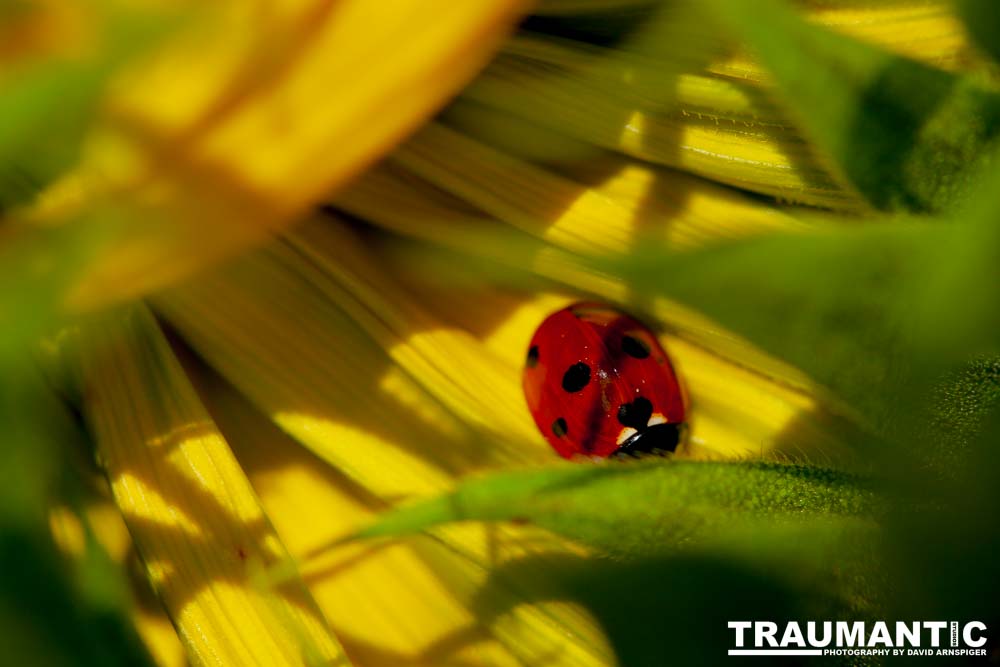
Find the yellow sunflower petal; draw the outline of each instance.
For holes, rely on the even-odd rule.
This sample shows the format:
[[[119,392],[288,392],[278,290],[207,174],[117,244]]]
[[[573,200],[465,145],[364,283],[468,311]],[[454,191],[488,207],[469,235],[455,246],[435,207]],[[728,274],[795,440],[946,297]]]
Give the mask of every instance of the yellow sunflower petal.
[[[345,228],[323,226],[297,238],[301,245],[277,244],[155,297],[157,307],[195,349],[277,424],[385,504],[413,494],[439,493],[451,488],[454,479],[477,470],[549,460],[553,456],[538,435],[522,402],[518,377],[469,334],[442,326],[419,308],[395,300],[400,293],[375,268],[363,247]],[[516,655],[530,662],[544,656],[555,664],[607,664],[610,649],[592,620],[576,606],[558,602],[530,603],[522,596],[540,585],[538,570],[527,570],[493,585],[500,597],[494,606],[511,610],[490,623],[490,632]],[[436,537],[444,551],[433,555],[434,572],[461,602],[469,604],[502,563],[531,554],[563,555],[570,549],[563,541],[535,529],[470,525],[444,528]],[[492,384],[486,397],[470,398],[472,391]],[[307,237],[314,254],[301,253]],[[507,422],[517,424],[521,433],[503,427]],[[338,253],[336,266],[330,262],[330,251]]]
[[[386,498],[439,492],[448,487],[453,473],[475,461],[489,460],[494,454],[488,447],[472,456],[464,450],[472,435],[405,373],[393,367],[391,360],[343,311],[323,295],[321,274],[286,246],[275,243],[154,297],[154,305],[196,350],[280,426],[348,476],[363,483],[375,495]],[[414,446],[435,442],[435,447],[414,452]]]
[[[592,247],[599,244],[603,227],[626,229],[633,225],[644,229],[636,243],[665,236],[666,245],[681,248],[696,247],[710,241],[778,230],[791,231],[804,228],[803,224],[766,206],[707,183],[679,174],[611,159],[610,177],[597,187],[570,181],[504,156],[498,162],[506,165],[506,182],[495,168],[478,174],[475,165],[467,164],[471,183],[462,185],[463,191],[475,191],[490,173],[502,187],[488,189],[498,212],[519,208],[521,223],[543,236],[548,214],[560,218],[565,238],[584,239],[578,247]],[[400,233],[451,248],[475,258],[486,258],[523,274],[526,269],[550,281],[615,302],[626,302],[630,293],[628,285],[612,275],[594,270],[578,257],[557,248],[530,246],[518,242],[508,227],[409,172],[389,164],[370,172],[337,197],[336,205],[353,214]],[[658,299],[646,306],[679,336],[776,381],[811,392],[815,389],[799,372],[778,361],[693,310],[666,299]],[[552,211],[520,201],[515,185],[530,178],[568,194],[568,201],[581,201],[572,212]],[[410,253],[386,260],[392,262],[438,261],[426,253]],[[628,257],[624,250],[608,247],[601,255]],[[662,217],[645,217],[645,211],[662,211]],[[434,275],[436,267],[427,265],[427,274]],[[588,206],[591,201],[600,202],[596,209]]]
[[[686,386],[690,403],[690,436],[687,444],[678,450],[681,455],[697,458],[712,458],[783,453],[787,455],[817,457],[827,460],[846,453],[844,443],[835,435],[841,420],[819,393],[805,385],[795,386],[769,375],[751,369],[677,334],[661,333],[660,338]],[[433,304],[433,312],[445,323],[470,332],[493,353],[506,361],[511,375],[519,375],[524,353],[535,330],[546,316],[580,298],[562,293],[522,293],[493,287],[482,289],[466,287],[454,281],[426,279],[423,267],[411,267],[393,254],[393,273],[421,303]],[[654,329],[663,332],[662,322],[653,321]],[[662,311],[671,314],[670,305],[663,305]]]
[[[81,334],[78,362],[83,409],[96,440],[98,456],[106,471],[115,501],[121,510],[151,580],[174,623],[191,659],[200,664],[296,664],[344,659],[338,645],[301,581],[290,581],[278,590],[255,584],[255,574],[289,558],[226,443],[203,408],[151,316],[139,307],[87,326]]]
[[[455,557],[431,538],[421,537],[406,543],[371,545],[354,544],[331,551],[325,547],[372,521],[387,505],[296,443],[204,368],[195,368],[194,375],[208,407],[225,434],[291,555],[302,563],[301,574],[349,655],[359,664],[442,665],[509,665],[520,664],[477,620],[466,602],[445,584],[438,572],[451,566]]]
[[[681,168],[717,181],[792,201],[847,210],[861,209],[861,202],[830,175],[814,152],[786,118],[749,85],[734,81],[711,81],[691,75],[680,75],[675,86],[678,97],[669,107],[641,101],[645,91],[626,88],[632,94],[613,93],[601,64],[609,61],[610,55],[593,54],[595,48],[548,40],[523,40],[513,42],[530,57],[518,52],[501,56],[461,94],[463,98],[532,122],[592,144],[666,166]],[[627,66],[621,66],[620,78],[631,79]]]
[[[500,442],[533,442],[536,434],[534,423],[525,415],[519,377],[510,375],[495,355],[482,350],[467,333],[459,329],[443,328],[379,270],[359,238],[345,225],[331,219],[317,219],[303,223],[288,234],[289,242],[325,274],[326,295],[344,309],[385,349],[395,362],[452,412],[481,431],[494,434]]]
[[[934,66],[949,69],[963,68],[976,62],[977,58],[971,46],[965,29],[955,10],[955,3],[945,0],[895,0],[888,2],[827,2],[823,0],[801,0],[802,10],[808,20],[863,41],[869,42],[892,52],[925,62]],[[737,57],[718,63],[711,68],[721,73],[741,78],[760,79],[766,75],[761,67],[745,57]]]
[[[701,72],[675,66],[686,55],[665,50],[651,58],[643,49],[626,44],[612,48],[535,33],[522,34],[506,42],[501,56],[463,93],[462,98],[600,146],[657,163],[680,168],[726,183],[786,200],[850,211],[864,210],[864,203],[802,136],[786,113],[773,101],[765,72],[742,52],[709,62]],[[848,3],[803,2],[802,12],[811,20],[889,49],[943,67],[971,66],[976,61],[951,2],[922,2]]]
[[[275,2],[234,0],[197,10],[181,33],[153,56],[128,71],[110,93],[102,123],[95,129],[81,167],[51,190],[30,217],[48,223],[82,224],[82,218],[90,213],[132,222],[115,229],[116,237],[70,297],[75,308],[132,296],[174,280],[215,259],[257,242],[378,156],[416,126],[475,72],[515,17],[521,0],[476,0],[438,5],[430,22],[425,3],[407,0],[385,2],[309,0]]]
[[[580,253],[621,255],[652,242],[674,247],[694,246],[698,237],[710,239],[801,228],[802,224],[775,209],[684,174],[644,166],[612,155],[598,156],[575,168],[577,178],[568,178],[491,147],[450,128],[432,122],[392,154],[391,160],[420,178],[491,215],[555,245]],[[347,203],[364,188],[368,175],[347,190],[343,198]]]

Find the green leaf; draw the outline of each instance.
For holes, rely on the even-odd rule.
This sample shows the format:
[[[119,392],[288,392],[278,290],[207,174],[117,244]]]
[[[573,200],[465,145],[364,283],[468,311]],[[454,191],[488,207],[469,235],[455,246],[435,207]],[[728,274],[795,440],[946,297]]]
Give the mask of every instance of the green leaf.
[[[623,465],[589,466],[558,466],[539,470],[494,476],[464,483],[455,492],[390,513],[361,533],[359,537],[403,535],[444,523],[465,520],[526,520],[609,553],[631,556],[668,551],[680,545],[726,532],[753,520],[759,525],[795,526],[805,519],[815,520],[866,515],[873,511],[874,498],[857,479],[846,474],[815,468],[768,463],[720,463],[648,460]]]
[[[915,316],[915,329],[922,333],[916,356],[921,359],[958,358],[970,361],[973,357],[1000,354],[1000,310],[996,306],[1000,298],[1000,202],[996,195],[1000,182],[1000,160],[970,189],[971,194],[968,204],[947,219],[950,229],[931,250],[934,254],[923,278],[913,281],[911,301]]]
[[[842,175],[878,209],[941,210],[966,195],[968,176],[976,174],[995,145],[1000,126],[1000,95],[981,88],[969,79],[946,73],[806,23],[784,5],[768,0],[750,3],[713,0],[711,4],[723,25],[747,44],[771,73],[783,99],[809,137],[834,162]]]

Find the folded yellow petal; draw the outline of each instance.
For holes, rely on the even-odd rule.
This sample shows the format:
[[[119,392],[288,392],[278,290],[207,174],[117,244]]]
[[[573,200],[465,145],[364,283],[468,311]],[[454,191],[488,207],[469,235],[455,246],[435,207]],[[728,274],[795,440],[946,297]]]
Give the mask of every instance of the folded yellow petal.
[[[256,582],[264,568],[289,563],[288,556],[229,448],[203,408],[151,316],[139,307],[85,325],[72,361],[79,366],[79,388],[83,411],[96,441],[98,457],[107,474],[115,501],[121,510],[150,579],[172,619],[192,661],[202,664],[296,664],[343,659],[339,646],[301,581],[291,580],[280,588],[268,588]]]
[[[202,7],[190,2],[184,27],[155,53],[129,69],[109,92],[104,114],[92,133],[80,168],[53,187],[30,218],[49,224],[85,224],[89,215],[122,220],[101,256],[70,297],[72,307],[80,308],[140,294],[191,273],[195,269],[261,240],[381,154],[422,121],[477,70],[516,17],[521,0],[476,0],[436,5],[430,21],[426,3],[409,0],[383,2],[307,0],[288,2],[234,0]]]

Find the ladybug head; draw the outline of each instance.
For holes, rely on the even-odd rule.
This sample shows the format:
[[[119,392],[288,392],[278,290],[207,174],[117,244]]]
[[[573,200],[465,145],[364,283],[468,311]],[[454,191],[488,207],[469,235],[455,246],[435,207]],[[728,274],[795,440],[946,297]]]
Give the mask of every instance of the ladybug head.
[[[674,452],[682,438],[683,424],[671,423],[662,423],[647,427],[635,433],[624,442],[615,453],[619,455],[632,455],[641,453]]]

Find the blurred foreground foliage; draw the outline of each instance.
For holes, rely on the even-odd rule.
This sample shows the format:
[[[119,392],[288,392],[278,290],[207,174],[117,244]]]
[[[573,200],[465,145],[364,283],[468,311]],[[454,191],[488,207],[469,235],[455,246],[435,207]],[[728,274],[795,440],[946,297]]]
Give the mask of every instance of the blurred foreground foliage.
[[[814,210],[815,233],[756,238],[684,254],[644,247],[615,269],[629,275],[635,307],[664,294],[688,304],[804,371],[849,406],[857,422],[851,471],[833,471],[812,462],[690,462],[655,460],[592,467],[560,466],[468,481],[452,494],[390,514],[360,537],[403,535],[451,520],[531,521],[587,544],[599,558],[570,557],[543,565],[550,576],[524,595],[529,599],[573,600],[587,607],[600,622],[623,664],[717,664],[731,641],[727,620],[981,619],[996,633],[1000,592],[1000,484],[1000,367],[995,360],[1000,352],[1000,170],[995,145],[1000,125],[1000,98],[987,77],[945,72],[806,24],[780,3],[714,1],[684,8],[683,19],[748,45],[772,78],[775,96],[823,155],[835,181],[871,220],[833,227]],[[67,479],[65,443],[79,436],[72,416],[45,394],[26,349],[58,317],[59,295],[95,239],[59,231],[37,239],[40,245],[65,244],[62,269],[38,281],[31,248],[0,246],[0,364],[5,456],[0,494],[0,631],[10,661],[61,664],[136,664],[147,658],[125,619],[125,585],[90,539],[83,569],[66,568],[49,537],[44,509],[56,499],[71,504],[80,480]],[[46,66],[0,101],[0,206],[20,204],[70,160],[83,118],[109,65],[99,62],[81,72]],[[667,59],[689,45],[669,20],[673,43],[645,33],[632,52],[624,35],[656,14],[654,2],[541,3],[561,18],[528,24],[533,32],[615,46],[625,55]],[[997,9],[989,2],[960,2],[975,37],[992,56],[1000,39]],[[643,84],[659,93],[652,103],[669,106],[678,71],[654,68]],[[488,584],[479,594],[482,615],[503,613]],[[54,126],[56,151],[29,151]],[[517,577],[515,562],[492,574],[497,582]],[[625,11],[630,21],[611,22],[603,12]],[[497,101],[479,90],[470,99],[487,105]],[[565,16],[565,3],[584,13]]]

